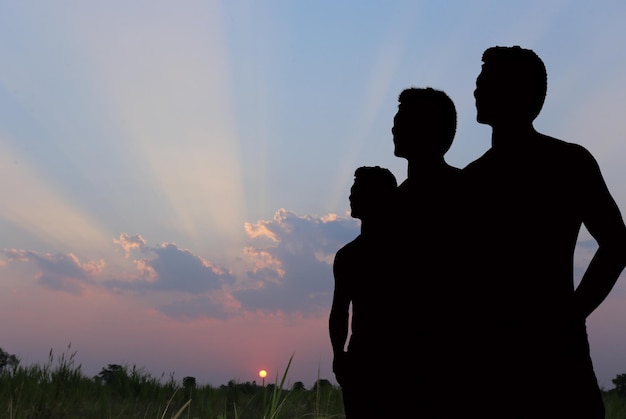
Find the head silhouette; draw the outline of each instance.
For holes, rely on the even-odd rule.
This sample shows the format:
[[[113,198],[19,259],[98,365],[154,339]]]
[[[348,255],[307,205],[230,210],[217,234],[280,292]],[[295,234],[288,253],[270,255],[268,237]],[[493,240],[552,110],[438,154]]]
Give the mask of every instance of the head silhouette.
[[[478,122],[493,125],[517,122],[524,123],[531,123],[537,117],[543,106],[547,89],[547,76],[545,66],[543,62],[534,51],[516,46],[511,47],[495,46],[484,51],[482,59],[483,63],[481,72],[476,81],[475,95]]]
[[[393,194],[397,187],[397,182],[395,177],[388,169],[377,166],[363,166],[356,169],[354,182],[351,188],[349,197],[351,210],[351,217],[364,220],[383,215],[390,206]]]
[[[442,91],[431,88],[420,88],[412,87],[401,91],[398,100],[398,110],[395,116],[392,131],[395,148],[394,152],[395,156],[405,158],[410,161],[415,160],[441,159],[450,147],[456,132],[457,116],[455,106],[447,94]]]

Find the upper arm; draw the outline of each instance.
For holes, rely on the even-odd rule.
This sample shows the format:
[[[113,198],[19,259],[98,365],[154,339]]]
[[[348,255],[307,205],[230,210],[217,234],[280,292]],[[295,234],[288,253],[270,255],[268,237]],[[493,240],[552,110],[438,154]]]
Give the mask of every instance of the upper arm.
[[[346,272],[345,259],[343,252],[341,250],[336,254],[333,266],[334,285],[333,300],[333,308],[338,309],[339,308],[347,310],[351,299],[348,273]]]
[[[583,156],[583,163],[578,171],[582,195],[582,221],[589,232],[597,242],[599,246],[611,246],[615,245],[624,246],[626,243],[626,228],[620,211],[615,201],[611,195],[606,184],[596,161],[587,151]]]

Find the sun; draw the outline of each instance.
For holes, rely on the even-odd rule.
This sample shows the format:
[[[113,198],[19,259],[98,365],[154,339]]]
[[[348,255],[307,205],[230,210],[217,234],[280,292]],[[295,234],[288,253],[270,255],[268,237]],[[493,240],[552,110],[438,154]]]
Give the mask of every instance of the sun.
[[[259,377],[263,378],[264,379],[267,375],[267,371],[263,369],[259,371]]]

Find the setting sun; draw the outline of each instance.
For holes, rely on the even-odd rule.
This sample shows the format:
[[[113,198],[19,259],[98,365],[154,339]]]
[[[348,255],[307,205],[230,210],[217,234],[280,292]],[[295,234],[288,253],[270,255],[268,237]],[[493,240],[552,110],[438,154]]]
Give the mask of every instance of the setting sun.
[[[259,375],[261,378],[265,378],[267,375],[267,371],[262,369],[262,370],[259,371]]]

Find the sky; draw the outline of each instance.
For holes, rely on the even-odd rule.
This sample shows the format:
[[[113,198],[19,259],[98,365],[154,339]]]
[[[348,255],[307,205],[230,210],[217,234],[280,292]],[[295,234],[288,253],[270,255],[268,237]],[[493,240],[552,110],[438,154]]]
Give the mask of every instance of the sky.
[[[258,370],[267,369],[269,383],[280,377],[293,356],[286,382],[312,386],[318,377],[334,381],[328,323],[333,288],[332,263],[335,252],[359,234],[359,223],[349,216],[348,194],[356,167],[378,165],[389,168],[401,182],[406,178],[406,160],[394,157],[391,130],[399,92],[410,86],[441,88],[454,100],[458,114],[457,135],[445,160],[461,168],[489,149],[491,130],[476,122],[473,92],[484,49],[497,45],[530,47],[544,60],[548,73],[548,97],[535,125],[540,132],[584,146],[596,157],[606,182],[622,212],[626,211],[626,118],[622,117],[626,95],[626,3],[619,1],[580,2],[576,1],[288,1],[284,0],[88,2],[59,0],[52,2],[0,2],[0,347],[28,364],[46,362],[51,349],[56,356],[73,352],[85,375],[92,376],[109,364],[136,365],[154,376],[195,377],[199,383],[218,386],[231,380],[260,382]],[[601,388],[613,389],[612,378],[626,372],[626,277],[624,273],[605,302],[590,316],[587,323],[593,361]],[[583,228],[576,251],[575,268],[578,281],[595,249],[595,242]]]

